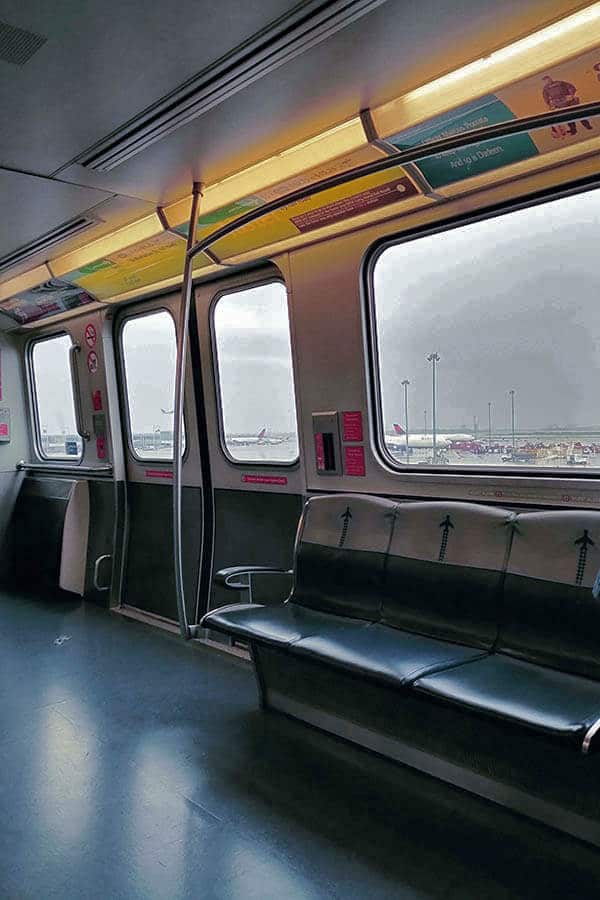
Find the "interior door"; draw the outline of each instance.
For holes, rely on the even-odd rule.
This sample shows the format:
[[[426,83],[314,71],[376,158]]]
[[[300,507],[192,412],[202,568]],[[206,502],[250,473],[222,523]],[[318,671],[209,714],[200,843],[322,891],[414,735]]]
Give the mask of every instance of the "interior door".
[[[304,473],[298,432],[291,321],[286,284],[279,270],[272,267],[198,286],[195,295],[199,350],[202,363],[214,517],[213,574],[223,567],[242,564],[268,565],[284,569],[291,568],[295,536],[304,496]],[[289,590],[290,577],[254,576],[251,599],[258,603],[280,602]],[[204,599],[206,609],[232,602],[231,594],[213,580]]]
[[[122,600],[124,610],[135,611],[175,623],[177,615],[173,559],[172,501],[173,467],[173,416],[176,352],[176,332],[180,293],[128,306],[119,315],[115,325],[126,463],[128,523],[127,545]],[[189,623],[195,623],[200,612],[198,595],[203,533],[203,482],[198,444],[198,433],[192,364],[188,363],[185,390],[185,441],[182,500],[184,524],[183,539],[184,588]]]

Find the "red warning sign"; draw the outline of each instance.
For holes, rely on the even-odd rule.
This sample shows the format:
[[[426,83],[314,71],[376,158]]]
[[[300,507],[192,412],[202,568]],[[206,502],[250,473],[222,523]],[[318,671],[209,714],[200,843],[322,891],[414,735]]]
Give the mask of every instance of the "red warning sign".
[[[315,436],[315,447],[316,467],[318,471],[325,471],[325,458],[323,434],[318,432]]]
[[[343,411],[343,440],[350,442],[363,442],[363,436],[362,411]]]
[[[87,365],[89,373],[93,375],[98,371],[98,367],[99,363],[98,361],[98,357],[95,351],[91,350],[87,356]]]
[[[96,440],[97,458],[100,460],[105,460],[107,455],[106,440],[104,437],[97,437]]]
[[[364,477],[366,473],[364,447],[360,446],[344,446],[344,471],[346,475],[353,476]]]
[[[84,333],[86,345],[91,349],[95,347],[97,340],[97,333],[95,325],[92,323],[88,323],[85,328],[85,332]]]
[[[256,484],[279,485],[283,486],[288,484],[288,478],[284,476],[275,476],[263,475],[247,474],[242,477],[242,481],[245,483]]]
[[[94,412],[99,412],[103,410],[102,395],[101,390],[98,389],[92,392],[92,402]]]
[[[173,472],[170,470],[166,470],[147,469],[145,472],[145,476],[148,478],[169,480],[173,480]]]

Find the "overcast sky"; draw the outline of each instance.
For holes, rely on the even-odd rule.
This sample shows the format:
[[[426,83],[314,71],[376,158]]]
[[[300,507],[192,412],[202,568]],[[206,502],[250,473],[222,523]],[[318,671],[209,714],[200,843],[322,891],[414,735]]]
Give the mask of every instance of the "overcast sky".
[[[597,190],[392,247],[384,252],[375,268],[375,292],[382,376],[385,425],[403,421],[402,379],[409,378],[409,429],[423,431],[423,412],[426,408],[431,428],[432,365],[425,359],[431,351],[438,351],[438,427],[472,429],[475,414],[482,428],[487,429],[488,402],[492,403],[493,428],[510,428],[509,389],[515,389],[517,431],[554,425],[600,425],[600,402],[594,376],[598,367],[598,324],[600,313],[600,194]]]
[[[409,378],[409,427],[412,432],[422,432],[424,409],[431,429],[431,365],[425,358],[432,351],[438,351],[438,429],[471,430],[475,414],[483,431],[487,429],[488,402],[492,403],[493,429],[510,428],[509,389],[515,389],[517,430],[600,424],[600,403],[594,377],[599,363],[598,321],[600,316],[600,194],[597,190],[392,247],[382,254],[375,269],[375,291],[386,430],[404,420],[402,379]],[[285,288],[275,283],[222,297],[214,311],[227,433],[255,434],[264,427],[275,433],[294,431],[295,420]],[[157,426],[171,428],[172,417],[160,411],[172,409],[175,356],[174,326],[168,313],[138,319],[126,328],[128,382],[133,404],[134,430],[151,431]],[[36,357],[44,424],[51,430],[72,430],[73,415],[69,392],[68,340],[57,358],[48,346],[40,343]]]

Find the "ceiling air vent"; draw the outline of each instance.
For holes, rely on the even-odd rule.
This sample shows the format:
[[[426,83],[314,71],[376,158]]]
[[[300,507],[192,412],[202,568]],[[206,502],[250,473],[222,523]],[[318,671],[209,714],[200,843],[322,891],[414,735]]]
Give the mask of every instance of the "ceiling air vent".
[[[54,229],[31,242],[0,258],[0,272],[8,268],[24,261],[35,254],[42,252],[53,245],[77,234],[92,226],[98,224],[98,220],[88,217],[80,216]]]
[[[109,171],[153,144],[171,132],[203,114],[244,88],[383,4],[387,0],[336,0],[325,2],[310,0],[299,5],[150,107],[75,159],[75,163],[99,171]]]
[[[0,20],[0,59],[15,65],[24,65],[46,42],[47,38],[37,34],[11,25]]]

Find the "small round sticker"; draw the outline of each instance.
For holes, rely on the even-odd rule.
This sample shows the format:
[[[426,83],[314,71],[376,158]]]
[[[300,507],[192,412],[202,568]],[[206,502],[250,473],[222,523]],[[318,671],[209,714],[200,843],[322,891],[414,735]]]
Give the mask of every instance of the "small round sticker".
[[[95,346],[97,339],[97,335],[96,328],[93,323],[88,323],[85,328],[85,342],[89,348],[93,348]]]
[[[98,358],[96,353],[93,350],[88,353],[87,358],[87,364],[88,370],[92,375],[96,373],[98,369]]]

